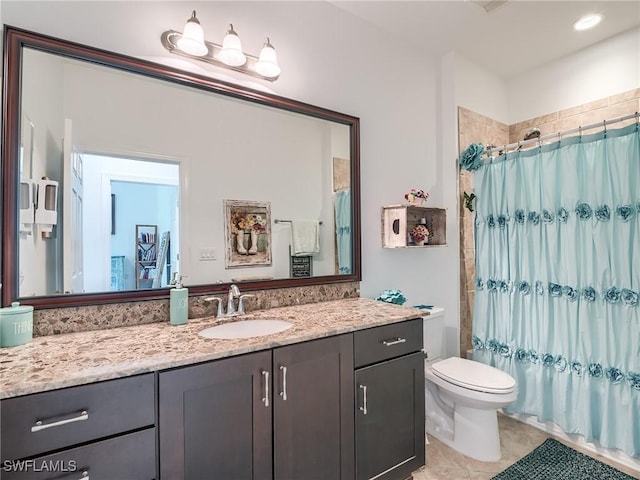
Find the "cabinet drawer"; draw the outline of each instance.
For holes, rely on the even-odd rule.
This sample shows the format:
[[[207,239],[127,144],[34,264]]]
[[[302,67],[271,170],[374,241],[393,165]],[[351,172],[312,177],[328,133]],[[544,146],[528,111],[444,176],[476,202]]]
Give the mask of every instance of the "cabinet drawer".
[[[12,460],[45,453],[50,451],[155,424],[155,402],[154,373],[130,377],[46,392],[3,400],[0,405],[2,456],[2,460]]]
[[[2,480],[81,480],[86,477],[95,480],[113,480],[117,479],[138,480],[150,480],[156,478],[155,443],[156,428],[149,429],[116,437],[63,451],[58,453],[29,460],[7,461],[2,464]]]
[[[357,368],[418,351],[423,348],[423,320],[419,318],[414,320],[386,325],[369,329],[354,332],[354,344],[355,366]]]

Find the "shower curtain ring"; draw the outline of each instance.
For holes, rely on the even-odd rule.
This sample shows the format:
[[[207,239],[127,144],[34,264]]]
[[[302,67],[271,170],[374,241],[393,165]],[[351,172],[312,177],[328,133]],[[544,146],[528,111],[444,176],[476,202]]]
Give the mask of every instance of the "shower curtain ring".
[[[607,121],[605,120],[603,121],[604,129],[604,133],[606,136],[607,130]]]

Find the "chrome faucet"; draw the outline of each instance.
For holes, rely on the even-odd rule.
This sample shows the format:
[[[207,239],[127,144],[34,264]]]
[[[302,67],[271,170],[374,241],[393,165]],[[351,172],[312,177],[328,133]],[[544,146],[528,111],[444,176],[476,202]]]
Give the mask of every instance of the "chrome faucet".
[[[252,294],[241,294],[239,289],[236,284],[231,284],[228,293],[226,314],[224,311],[222,300],[220,297],[208,297],[204,298],[204,301],[217,301],[217,313],[216,317],[219,318],[241,315],[245,314],[244,299],[250,297],[256,297]],[[235,298],[239,298],[237,310],[235,306]]]
[[[237,314],[234,303],[234,299],[240,297],[240,291],[236,284],[231,284],[229,289],[227,305],[227,309],[226,316],[233,316]]]

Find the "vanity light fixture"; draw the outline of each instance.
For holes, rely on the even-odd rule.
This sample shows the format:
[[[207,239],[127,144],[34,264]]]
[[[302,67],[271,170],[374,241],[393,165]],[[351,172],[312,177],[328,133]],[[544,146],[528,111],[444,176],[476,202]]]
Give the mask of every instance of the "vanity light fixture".
[[[210,42],[204,39],[204,32],[196,16],[196,12],[194,11],[188,20],[182,33],[174,30],[165,31],[161,36],[161,44],[170,52],[185,57],[202,61],[220,67],[227,68],[269,81],[276,81],[281,71],[278,64],[276,52],[268,37],[258,57],[244,53],[239,36],[231,24],[221,45]]]

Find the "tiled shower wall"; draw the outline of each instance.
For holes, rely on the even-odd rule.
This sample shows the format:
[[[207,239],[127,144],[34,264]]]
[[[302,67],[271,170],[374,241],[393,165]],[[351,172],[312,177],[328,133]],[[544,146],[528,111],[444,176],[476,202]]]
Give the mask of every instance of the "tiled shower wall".
[[[640,111],[640,88],[632,90],[574,107],[513,124],[509,126],[509,144],[523,139],[526,132],[535,127],[541,129],[541,136],[547,135],[575,128],[626,116]],[[620,128],[636,121],[632,119],[627,121],[612,124],[610,128]],[[591,133],[598,132],[598,128],[584,132]]]
[[[458,131],[459,151],[461,152],[472,143],[503,145],[521,140],[530,129],[539,128],[543,136],[629,115],[640,111],[640,88],[577,106],[558,111],[510,125],[506,125],[461,107],[458,108]],[[460,170],[459,175],[459,185],[461,266],[460,289],[460,353],[463,358],[471,347],[471,337],[473,313],[475,266],[475,256],[473,232],[473,214],[465,208],[464,192],[471,194],[473,190],[473,176],[469,172]],[[636,122],[632,119],[627,121],[612,124],[610,128],[618,128]],[[593,129],[585,133],[594,133],[599,129]]]
[[[474,191],[473,176],[470,172],[460,169],[459,174],[459,187],[460,229],[460,316],[460,354],[464,359],[467,350],[471,348],[471,338],[474,297],[475,259],[473,219],[475,214],[466,208],[464,198],[464,191],[470,195]],[[509,133],[509,126],[461,107],[458,107],[458,133],[459,151],[461,152],[472,143],[503,145],[508,143]]]

